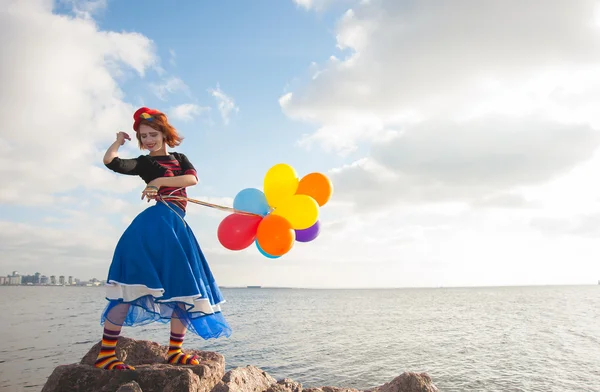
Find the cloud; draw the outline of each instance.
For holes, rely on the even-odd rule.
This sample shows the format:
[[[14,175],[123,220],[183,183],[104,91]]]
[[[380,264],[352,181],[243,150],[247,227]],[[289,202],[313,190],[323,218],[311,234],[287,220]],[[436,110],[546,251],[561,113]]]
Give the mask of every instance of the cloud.
[[[224,197],[198,196],[192,194],[196,191],[190,190],[188,194],[189,198],[205,203],[216,205],[214,207],[196,204],[190,201],[190,206],[192,206],[187,213],[191,216],[203,215],[220,220],[221,220],[230,213],[226,210],[219,207],[233,208],[233,197]]]
[[[600,103],[600,82],[596,69],[600,54],[600,36],[598,26],[593,19],[597,5],[595,1],[583,0],[572,6],[561,1],[512,3],[500,1],[484,2],[474,1],[440,4],[436,1],[402,2],[391,0],[364,1],[341,16],[336,32],[338,51],[326,62],[317,66],[311,77],[304,80],[304,84],[280,98],[282,109],[291,118],[309,122],[317,126],[317,132],[302,139],[304,145],[317,143],[331,150],[346,153],[355,151],[359,144],[385,135],[389,130],[431,119],[462,120],[497,114],[514,118],[536,115],[559,122],[577,121],[600,124],[599,112],[590,109]]]
[[[282,109],[290,118],[314,124],[315,131],[302,137],[298,143],[306,148],[315,145],[344,156],[355,155],[354,162],[330,171],[338,199],[355,203],[359,209],[383,208],[393,204],[456,200],[476,206],[522,205],[524,188],[543,184],[569,174],[577,167],[591,161],[599,145],[600,116],[596,109],[600,103],[600,75],[597,71],[600,59],[600,25],[594,19],[598,6],[597,2],[584,0],[571,7],[560,1],[511,3],[471,1],[442,5],[434,1],[404,2],[379,0],[361,2],[341,16],[336,29],[337,51],[325,63],[310,65],[311,75],[279,99]],[[316,5],[306,1],[307,7]]]
[[[176,66],[176,54],[175,50],[171,49],[169,51],[170,58],[169,56],[169,62],[172,66]]]
[[[356,276],[344,275],[344,279],[360,284],[360,275],[382,285],[391,281],[403,286],[419,281],[449,285],[587,282],[587,276],[599,274],[598,249],[592,238],[600,211],[600,185],[592,179],[600,169],[600,71],[600,27],[597,1],[584,0],[572,6],[560,1],[514,3],[497,0],[483,2],[472,0],[458,2],[373,0],[356,2],[340,16],[334,33],[336,42],[328,58],[311,63],[278,100],[288,118],[309,124],[314,130],[299,137],[298,145],[305,148],[319,147],[343,163],[328,172],[334,186],[333,203],[342,207],[322,217],[332,223],[312,247],[296,247],[292,258],[319,259],[319,268],[329,263],[341,263],[338,277],[356,265]],[[300,7],[312,10],[333,9],[343,2],[295,1]],[[386,273],[384,278],[361,268],[376,263]]]
[[[195,116],[199,116],[206,112],[210,111],[212,109],[209,107],[203,107],[196,104],[189,103],[187,104],[182,104],[175,107],[169,109],[169,116],[175,119],[183,121],[189,121],[193,120]]]
[[[370,156],[331,172],[331,177],[336,189],[336,198],[354,202],[362,208],[381,208],[394,203],[415,203],[452,200],[473,201],[516,190],[520,187],[544,183],[567,173],[579,163],[591,159],[600,142],[600,133],[587,126],[574,126],[534,120],[510,121],[504,119],[489,118],[464,124],[424,123],[407,130],[386,142],[373,143]]]
[[[10,2],[0,15],[0,35],[11,38],[0,50],[0,82],[3,87],[0,93],[0,114],[10,127],[1,127],[0,136],[4,151],[0,159],[0,175],[6,180],[0,195],[0,202],[20,204],[51,203],[56,193],[66,193],[81,189],[106,189],[111,176],[101,165],[103,150],[114,140],[115,134],[125,124],[131,124],[132,106],[123,100],[123,94],[115,79],[126,70],[133,70],[142,78],[146,70],[157,63],[153,41],[139,34],[102,31],[88,18],[62,16],[51,13],[44,2]],[[116,184],[128,184],[127,179]]]
[[[140,206],[126,203],[119,199],[102,196],[85,199],[71,199],[66,203],[59,203],[44,209],[45,222],[25,223],[0,220],[0,244],[5,256],[2,263],[2,269],[17,270],[23,274],[38,271],[47,275],[75,275],[86,278],[96,277],[102,279],[111,259],[111,254],[120,234],[109,219],[126,211],[141,210]],[[103,210],[101,215],[93,212]]]
[[[582,214],[575,216],[566,218],[556,217],[534,217],[531,221],[531,226],[546,235],[549,235],[554,237],[559,236],[587,237],[595,240],[600,233],[600,212],[596,212],[589,214]]]
[[[93,278],[104,279],[118,239],[137,214],[152,205],[135,198],[118,198],[103,193],[85,198],[72,198],[43,209],[44,219],[28,223],[0,220],[0,246],[3,250],[3,258],[0,264],[0,276],[15,270],[23,274],[32,274],[37,271],[47,275],[72,275],[78,278],[86,279]],[[216,254],[228,253],[216,241],[215,228],[226,213],[199,206],[190,206],[186,219],[192,226],[209,258]],[[201,197],[202,200],[231,206],[232,201],[227,198],[215,198]],[[201,223],[211,220],[211,229],[206,229]]]
[[[71,7],[74,14],[81,18],[90,18],[94,15],[107,8],[107,0],[58,0],[58,2],[67,6]]]
[[[293,0],[296,4],[307,9],[309,9],[313,7],[314,5],[314,1],[312,0]]]
[[[486,208],[488,207],[511,208],[537,208],[540,206],[535,202],[529,201],[524,195],[508,192],[506,193],[499,193],[474,199],[470,204],[474,207]]]
[[[208,89],[209,93],[214,97],[218,105],[218,109],[221,114],[224,124],[229,124],[230,114],[233,112],[238,113],[239,109],[235,104],[234,100],[229,96],[223,92],[220,88],[218,82],[215,89]]]
[[[183,92],[188,95],[190,94],[190,90],[188,85],[180,78],[175,76],[171,76],[160,83],[151,83],[150,86],[151,91],[161,100],[166,101],[169,94],[173,94],[179,92]]]
[[[335,4],[350,4],[357,3],[359,0],[292,0],[296,5],[307,10],[323,11]]]

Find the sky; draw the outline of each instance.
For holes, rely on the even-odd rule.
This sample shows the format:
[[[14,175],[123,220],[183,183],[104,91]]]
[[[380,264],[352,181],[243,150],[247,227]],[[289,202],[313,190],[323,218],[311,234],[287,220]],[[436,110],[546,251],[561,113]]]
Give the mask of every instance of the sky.
[[[265,259],[254,246],[236,253],[220,246],[216,229],[227,212],[190,204],[187,216],[220,286],[254,285],[317,288],[415,287],[565,284],[595,284],[600,278],[600,9],[598,1],[527,0],[518,2],[467,0],[458,2],[377,0],[183,1],[47,0],[0,0],[0,111],[0,273],[43,274],[105,279],[115,245],[126,226],[149,204],[139,199],[145,183],[139,178],[121,176],[105,168],[101,158],[119,130],[132,134],[132,113],[142,105],[163,110],[185,139],[174,151],[184,152],[198,170],[200,184],[187,190],[190,197],[231,207],[236,193],[247,187],[261,188],[267,169],[278,163],[290,164],[301,176],[315,171],[328,175],[335,189],[331,201],[320,209],[321,234],[314,242],[298,243],[280,259]],[[120,151],[122,158],[140,155],[137,143],[127,143]]]

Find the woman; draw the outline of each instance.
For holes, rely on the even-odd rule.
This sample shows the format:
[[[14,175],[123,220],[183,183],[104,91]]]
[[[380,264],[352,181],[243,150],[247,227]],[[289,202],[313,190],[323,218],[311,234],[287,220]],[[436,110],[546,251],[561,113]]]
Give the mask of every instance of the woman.
[[[184,154],[173,152],[169,154],[165,148],[179,146],[183,139],[169,123],[165,114],[153,109],[142,107],[135,112],[133,126],[140,149],[147,149],[150,154],[131,159],[118,158],[118,148],[131,138],[124,132],[117,133],[116,140],[107,150],[103,160],[108,168],[118,173],[140,176],[147,185],[142,194],[142,199],[157,200],[156,204],[141,212],[124,232],[116,247],[107,280],[107,298],[109,302],[102,315],[104,330],[101,349],[94,366],[105,369],[135,369],[117,359],[115,350],[117,339],[123,326],[141,325],[156,321],[170,322],[171,331],[168,362],[172,364],[198,365],[197,356],[184,354],[181,349],[185,333],[189,329],[205,339],[231,335],[231,330],[221,313],[220,304],[225,302],[192,230],[184,219],[186,208],[186,187],[197,185],[197,175],[194,167]]]

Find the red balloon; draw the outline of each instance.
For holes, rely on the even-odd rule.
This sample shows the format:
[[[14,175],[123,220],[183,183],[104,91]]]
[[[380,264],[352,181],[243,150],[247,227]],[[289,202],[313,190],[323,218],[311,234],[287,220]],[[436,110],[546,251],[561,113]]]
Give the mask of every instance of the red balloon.
[[[234,213],[224,218],[222,222],[219,224],[217,233],[219,241],[225,248],[236,251],[244,249],[251,245],[255,240],[258,227],[262,219],[262,216],[255,216],[251,215]]]

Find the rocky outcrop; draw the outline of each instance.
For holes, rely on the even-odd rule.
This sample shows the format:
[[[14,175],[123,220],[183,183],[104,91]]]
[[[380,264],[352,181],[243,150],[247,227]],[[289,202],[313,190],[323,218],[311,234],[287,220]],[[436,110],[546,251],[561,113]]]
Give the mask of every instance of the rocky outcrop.
[[[360,392],[355,389],[332,387],[328,386],[303,389],[301,384],[289,379],[277,380],[264,371],[254,366],[249,366],[233,369],[225,373],[225,360],[223,356],[214,352],[187,350],[201,358],[200,364],[195,366],[169,365],[166,360],[168,348],[153,342],[130,339],[125,337],[120,337],[117,346],[117,355],[128,364],[134,366],[136,370],[117,370],[109,371],[95,368],[93,365],[101,344],[96,344],[83,358],[79,364],[57,366],[43,387],[42,392],[169,392]],[[393,380],[383,385],[364,392],[438,392],[430,377],[423,373],[404,373]]]
[[[141,388],[137,382],[133,381],[132,381],[119,387],[116,392],[143,392]]]
[[[390,382],[365,392],[395,392],[404,391],[427,392],[437,391],[437,388],[433,384],[429,375],[425,373],[404,373]]]
[[[185,351],[198,355],[201,359],[199,365],[193,366],[169,365],[166,360],[168,347],[147,341],[139,341],[120,336],[116,349],[118,357],[135,367],[135,371],[125,370],[118,370],[110,371],[98,369],[93,366],[100,348],[100,343],[96,344],[83,358],[79,364],[74,364],[58,366],[47,380],[41,392],[68,392],[72,391],[101,392],[114,392],[122,388],[121,392],[126,391],[137,391],[150,392],[154,391],[169,392],[191,391],[198,392],[210,392],[217,383],[223,378],[225,371],[225,361],[223,356],[217,353],[191,350]]]
[[[220,382],[215,385],[212,392],[262,392],[267,390],[271,386],[278,382],[271,376],[257,367],[251,366],[233,369],[226,373]]]

